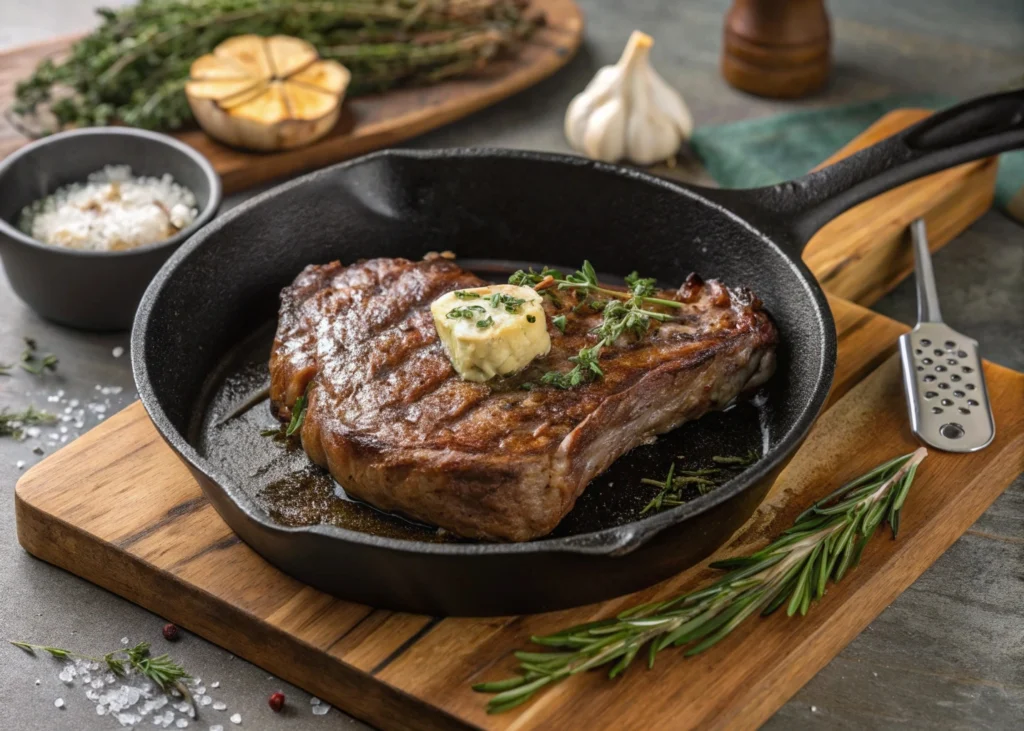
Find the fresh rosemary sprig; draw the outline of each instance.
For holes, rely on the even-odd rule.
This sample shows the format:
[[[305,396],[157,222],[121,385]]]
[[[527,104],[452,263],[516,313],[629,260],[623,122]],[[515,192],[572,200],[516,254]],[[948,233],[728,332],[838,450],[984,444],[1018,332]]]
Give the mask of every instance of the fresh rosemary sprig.
[[[144,641],[133,647],[118,649],[99,657],[94,657],[59,648],[10,640],[11,644],[33,655],[38,651],[45,652],[58,659],[79,659],[102,663],[117,677],[125,677],[130,669],[136,671],[156,684],[166,694],[172,689],[176,690],[194,707],[190,694],[182,681],[191,677],[182,666],[176,663],[166,654],[154,657],[150,653],[150,644]]]
[[[756,462],[759,456],[754,449],[743,456],[714,456],[711,461],[720,466],[689,470],[676,471],[674,461],[670,467],[666,477],[663,481],[646,478],[640,480],[641,484],[659,487],[659,493],[641,510],[641,515],[655,511],[684,504],[687,500],[684,494],[688,488],[694,487],[699,495],[703,495],[726,482],[747,467]]]
[[[5,408],[0,412],[0,437],[11,437],[18,439],[22,437],[23,433],[22,427],[26,426],[52,424],[56,422],[56,416],[45,411],[36,409],[30,405],[24,412],[11,412]]]
[[[74,44],[64,59],[42,61],[31,76],[17,84],[14,112],[22,126],[39,135],[65,128],[120,123],[148,128],[177,129],[193,119],[183,89],[192,62],[229,37],[241,34],[297,36],[315,45],[321,56],[343,63],[353,75],[349,95],[379,91],[403,84],[430,83],[477,70],[530,35],[543,17],[528,17],[522,0],[264,0],[142,0],[134,6],[97,11],[103,20],[98,28]]]
[[[649,668],[659,652],[669,647],[688,647],[684,655],[691,656],[710,648],[756,612],[765,617],[786,604],[787,615],[806,614],[812,602],[823,597],[829,579],[837,582],[857,563],[867,542],[881,523],[889,523],[894,539],[898,533],[901,510],[919,465],[928,453],[923,447],[914,452],[891,460],[843,486],[810,507],[774,542],[749,556],[732,558],[711,565],[729,572],[709,586],[662,601],[635,606],[610,619],[583,624],[549,635],[531,638],[534,643],[554,650],[514,653],[519,662],[518,675],[504,680],[474,685],[475,691],[497,694],[488,702],[489,713],[503,712],[529,700],[541,688],[587,670],[612,664],[608,675],[613,678],[624,672],[645,646]]]

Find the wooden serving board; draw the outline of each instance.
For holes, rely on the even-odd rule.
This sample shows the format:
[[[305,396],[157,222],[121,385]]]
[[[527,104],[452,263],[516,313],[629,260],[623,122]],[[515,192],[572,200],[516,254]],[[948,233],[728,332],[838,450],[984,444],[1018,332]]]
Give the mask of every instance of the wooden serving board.
[[[511,714],[487,716],[484,697],[469,691],[470,683],[502,677],[514,666],[510,652],[525,645],[530,635],[613,614],[630,604],[693,588],[713,575],[706,563],[636,595],[563,612],[523,617],[441,619],[377,610],[332,598],[280,573],[243,544],[219,518],[191,476],[160,438],[139,403],[131,406],[27,472],[15,488],[19,538],[26,550],[154,611],[381,728],[756,728],[853,638],[962,534],[1024,467],[1024,375],[986,363],[985,369],[997,424],[996,442],[981,453],[957,456],[934,452],[924,463],[907,503],[899,542],[876,538],[866,550],[861,564],[802,619],[772,618],[752,621],[704,655],[689,660],[666,652],[652,672],[636,667],[614,683],[597,673],[571,679]],[[712,560],[763,545],[812,501],[871,466],[917,446],[907,426],[894,343],[906,327],[834,296],[831,301],[840,340],[836,379],[827,409],[758,512]],[[819,277],[828,252],[841,252],[854,232],[864,243],[836,273],[835,282],[845,282],[843,271],[860,271],[866,292],[883,291],[900,277],[903,256],[893,222],[925,214],[949,231],[963,230],[978,214],[978,202],[991,194],[991,178],[966,172],[938,186],[956,200],[976,202],[953,207],[958,216],[931,206],[927,195],[892,197],[884,216],[869,203],[843,215],[843,232],[823,230],[807,253]],[[871,241],[889,253],[879,257]]]
[[[802,619],[787,619],[783,613],[752,621],[704,655],[689,660],[669,650],[649,672],[640,664],[614,683],[598,672],[572,679],[512,713],[490,717],[484,712],[485,697],[471,692],[470,683],[504,677],[514,665],[509,653],[526,645],[530,635],[614,614],[629,605],[690,589],[713,576],[704,564],[639,594],[573,610],[530,616],[478,619],[440,619],[382,611],[335,599],[282,574],[241,542],[220,519],[188,471],[165,444],[137,402],[29,471],[16,486],[19,539],[28,552],[88,579],[199,634],[370,723],[386,729],[425,728],[755,728],[846,645],[960,536],[1024,468],[1024,375],[986,363],[985,370],[998,428],[995,442],[983,452],[962,456],[933,452],[923,464],[906,505],[898,542],[877,538],[870,543],[859,566]],[[832,302],[839,334],[839,366],[829,406],[758,512],[713,559],[751,550],[788,525],[803,508],[846,480],[891,457],[917,447],[908,428],[894,341],[906,327],[838,298]]]
[[[225,193],[235,192],[278,178],[324,166],[394,144],[456,120],[521,91],[552,74],[570,60],[580,44],[583,26],[582,14],[573,0],[531,0],[530,13],[543,13],[546,19],[515,57],[496,61],[474,76],[449,80],[435,85],[401,89],[346,100],[339,123],[330,134],[318,142],[297,149],[271,154],[242,152],[217,143],[196,128],[175,135],[204,154],[221,176]],[[0,52],[0,111],[6,111],[12,103],[16,83],[29,75],[41,59],[62,55],[80,35],[75,35]],[[0,116],[0,160],[29,141],[4,116]]]

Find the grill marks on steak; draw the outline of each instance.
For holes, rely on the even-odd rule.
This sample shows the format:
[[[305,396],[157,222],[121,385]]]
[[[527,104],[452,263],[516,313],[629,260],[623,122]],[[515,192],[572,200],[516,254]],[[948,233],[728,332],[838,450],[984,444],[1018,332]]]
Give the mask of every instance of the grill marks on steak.
[[[272,404],[281,419],[288,419],[296,399],[308,388],[308,406],[301,433],[303,446],[313,461],[327,468],[349,493],[383,509],[400,512],[467,537],[524,541],[550,532],[573,505],[587,483],[628,450],[711,410],[724,408],[742,392],[762,384],[774,371],[775,328],[753,293],[690,277],[678,291],[663,291],[657,296],[687,302],[677,321],[655,325],[641,341],[627,336],[601,354],[604,378],[568,391],[538,386],[527,392],[519,386],[552,369],[567,370],[568,357],[597,341],[591,332],[602,316],[586,307],[574,314],[575,293],[557,292],[558,302],[545,297],[552,351],[513,377],[483,385],[462,380],[452,368],[434,327],[428,305],[445,292],[487,284],[446,259],[435,257],[417,263],[402,259],[375,259],[344,267],[337,263],[307,267],[283,293],[278,330],[270,360]],[[559,313],[568,317],[564,335],[549,322]]]

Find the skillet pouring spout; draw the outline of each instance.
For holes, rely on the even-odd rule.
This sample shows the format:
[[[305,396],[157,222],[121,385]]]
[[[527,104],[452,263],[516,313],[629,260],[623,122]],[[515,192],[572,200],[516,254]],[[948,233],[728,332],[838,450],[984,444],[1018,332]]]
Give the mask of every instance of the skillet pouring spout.
[[[826,220],[862,200],[923,174],[1024,144],[1024,94],[1015,92],[961,105],[837,165],[791,183],[753,191],[723,191],[681,186],[635,170],[561,155],[521,151],[474,149],[381,152],[306,175],[247,201],[199,231],[174,254],[152,282],[139,306],[132,337],[133,366],[140,397],[158,430],[189,468],[220,515],[247,544],[287,574],[338,597],[378,607],[434,615],[499,615],[555,610],[633,592],[669,577],[708,556],[748,520],[810,430],[828,395],[837,360],[835,327],[824,293],[798,256],[805,242]],[[255,460],[267,447],[257,420],[239,434],[232,453],[246,456],[239,463],[227,458],[223,443],[203,438],[205,426],[217,421],[211,396],[224,381],[243,342],[275,325],[280,292],[306,265],[384,257],[420,259],[429,252],[450,250],[481,276],[491,263],[510,262],[574,269],[586,258],[603,275],[622,277],[633,270],[657,275],[662,284],[676,286],[692,272],[750,288],[760,298],[780,333],[776,371],[766,388],[763,454],[758,461],[709,494],[656,514],[627,513],[609,527],[561,533],[525,543],[465,542],[439,543],[367,532],[325,523],[295,527],[274,519],[253,485],[259,470]],[[615,489],[627,492],[640,478],[664,472],[615,478]],[[272,418],[263,404],[246,414],[255,420]],[[254,363],[265,370],[267,345]]]

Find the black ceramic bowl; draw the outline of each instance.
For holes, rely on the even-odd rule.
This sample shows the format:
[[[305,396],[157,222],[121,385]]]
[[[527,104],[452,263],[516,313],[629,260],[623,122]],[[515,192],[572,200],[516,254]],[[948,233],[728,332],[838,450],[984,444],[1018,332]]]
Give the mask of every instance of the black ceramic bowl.
[[[0,163],[0,256],[12,288],[35,312],[58,323],[86,329],[103,330],[125,329],[131,326],[137,305],[154,274],[183,241],[213,218],[221,202],[221,183],[210,163],[195,150],[167,135],[129,128],[113,127],[76,130],[45,137],[26,146]],[[25,234],[16,226],[23,208],[67,184],[85,181],[88,175],[108,165],[130,165],[133,175],[159,177],[166,173],[195,194],[199,213],[192,225],[165,241],[125,251],[107,252],[85,251],[40,243]]]

